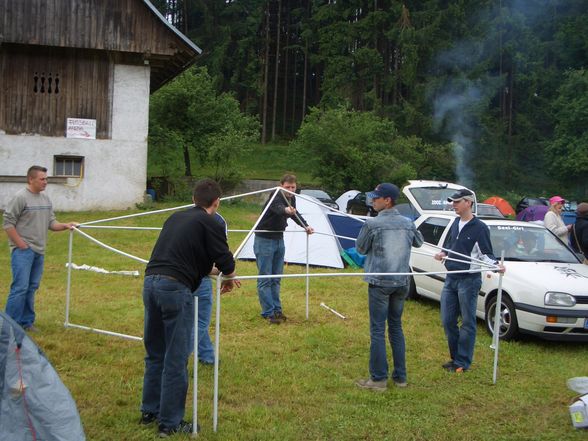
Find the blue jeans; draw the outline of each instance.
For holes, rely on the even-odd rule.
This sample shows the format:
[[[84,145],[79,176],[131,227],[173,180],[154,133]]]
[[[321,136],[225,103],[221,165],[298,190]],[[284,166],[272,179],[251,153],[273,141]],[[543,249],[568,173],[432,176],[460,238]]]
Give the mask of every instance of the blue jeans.
[[[200,285],[194,293],[198,298],[198,357],[200,361],[210,364],[214,363],[214,350],[209,333],[209,327],[211,319],[213,296],[212,281],[210,277],[204,277]],[[194,348],[194,333],[191,332],[190,347]]]
[[[43,271],[44,261],[44,255],[37,253],[30,248],[22,250],[17,248],[11,252],[11,264],[13,280],[11,286],[5,309],[6,313],[20,325],[24,328],[32,326],[35,320],[34,302],[35,292],[39,287]]]
[[[283,238],[277,239],[266,238],[255,235],[254,244],[254,249],[259,275],[283,274],[285,249]],[[262,309],[261,313],[262,317],[269,317],[282,312],[282,308],[280,298],[280,278],[265,278],[257,280],[257,285],[259,301]]]
[[[368,289],[370,324],[370,335],[371,339],[369,368],[372,380],[379,381],[388,379],[388,366],[386,350],[385,327],[388,320],[388,328],[389,340],[392,350],[394,369],[392,375],[392,379],[398,382],[405,382],[407,378],[405,358],[405,341],[402,328],[401,318],[403,311],[404,302],[408,293],[408,287],[381,287],[370,284]]]
[[[143,293],[144,313],[144,343],[146,351],[141,411],[158,415],[160,424],[169,428],[176,427],[184,417],[186,396],[188,387],[188,372],[187,365],[189,356],[192,351],[189,343],[194,324],[194,298],[190,289],[180,282],[158,275],[145,276]]]
[[[458,277],[447,275],[441,295],[441,319],[447,337],[450,356],[456,366],[468,369],[472,362],[477,329],[476,314],[477,301],[482,282],[481,276],[477,274],[472,277]],[[458,319],[461,315],[462,326],[458,328]]]

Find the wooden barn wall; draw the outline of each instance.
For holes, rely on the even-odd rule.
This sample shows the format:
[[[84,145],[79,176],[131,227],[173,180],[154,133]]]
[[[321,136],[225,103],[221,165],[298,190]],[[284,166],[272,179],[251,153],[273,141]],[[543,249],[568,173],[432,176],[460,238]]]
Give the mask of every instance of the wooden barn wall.
[[[165,26],[141,0],[0,0],[0,28],[4,42],[75,48],[88,48],[102,50],[140,53],[158,55],[174,55],[180,45],[183,49],[185,45]]]
[[[65,136],[66,118],[85,118],[97,120],[97,138],[106,139],[110,137],[111,127],[112,100],[111,81],[114,65],[105,52],[69,49],[47,48],[28,48],[24,52],[20,47],[5,44],[0,47],[0,78],[2,78],[0,89],[0,129],[9,134],[37,134],[51,136]]]

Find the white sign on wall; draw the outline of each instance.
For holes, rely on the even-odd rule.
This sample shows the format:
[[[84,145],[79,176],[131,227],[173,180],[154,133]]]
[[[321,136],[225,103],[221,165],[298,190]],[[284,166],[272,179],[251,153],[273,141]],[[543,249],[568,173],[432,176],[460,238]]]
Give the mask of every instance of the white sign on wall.
[[[66,138],[96,139],[96,119],[67,118],[66,129]]]

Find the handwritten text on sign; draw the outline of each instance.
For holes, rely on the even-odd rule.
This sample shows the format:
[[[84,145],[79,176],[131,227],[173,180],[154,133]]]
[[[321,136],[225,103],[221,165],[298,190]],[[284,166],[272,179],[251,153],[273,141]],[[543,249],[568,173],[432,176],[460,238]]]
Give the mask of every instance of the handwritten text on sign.
[[[66,138],[96,139],[96,119],[67,118],[66,131]]]

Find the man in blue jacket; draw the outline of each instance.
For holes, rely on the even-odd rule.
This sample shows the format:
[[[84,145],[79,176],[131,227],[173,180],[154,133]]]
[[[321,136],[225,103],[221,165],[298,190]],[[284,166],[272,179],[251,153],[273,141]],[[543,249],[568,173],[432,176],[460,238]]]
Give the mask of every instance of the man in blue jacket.
[[[473,215],[472,208],[475,201],[474,194],[469,190],[464,188],[456,192],[448,199],[458,216],[451,225],[444,247],[449,253],[443,251],[435,255],[435,259],[443,261],[447,270],[452,271],[476,271],[447,274],[441,296],[441,318],[447,338],[451,360],[443,364],[443,368],[450,371],[460,373],[469,369],[472,363],[476,334],[476,310],[478,295],[481,287],[482,281],[479,265],[463,256],[469,256],[480,261],[493,265],[498,263],[493,253],[488,226]],[[458,328],[458,319],[461,315],[462,325]],[[460,262],[450,259],[456,259]]]
[[[407,387],[407,376],[405,360],[405,342],[401,320],[405,300],[409,291],[409,275],[365,275],[364,280],[369,283],[368,291],[371,341],[369,366],[370,378],[357,380],[356,385],[361,388],[381,392],[387,390],[388,368],[385,333],[387,320],[394,367],[391,378],[397,387]],[[365,273],[410,273],[409,259],[412,246],[420,247],[424,241],[421,233],[417,231],[413,222],[401,215],[394,206],[400,193],[398,187],[389,183],[383,183],[378,185],[374,191],[367,194],[373,201],[372,206],[378,213],[377,217],[367,219],[356,240],[356,247],[359,252],[366,255]]]

